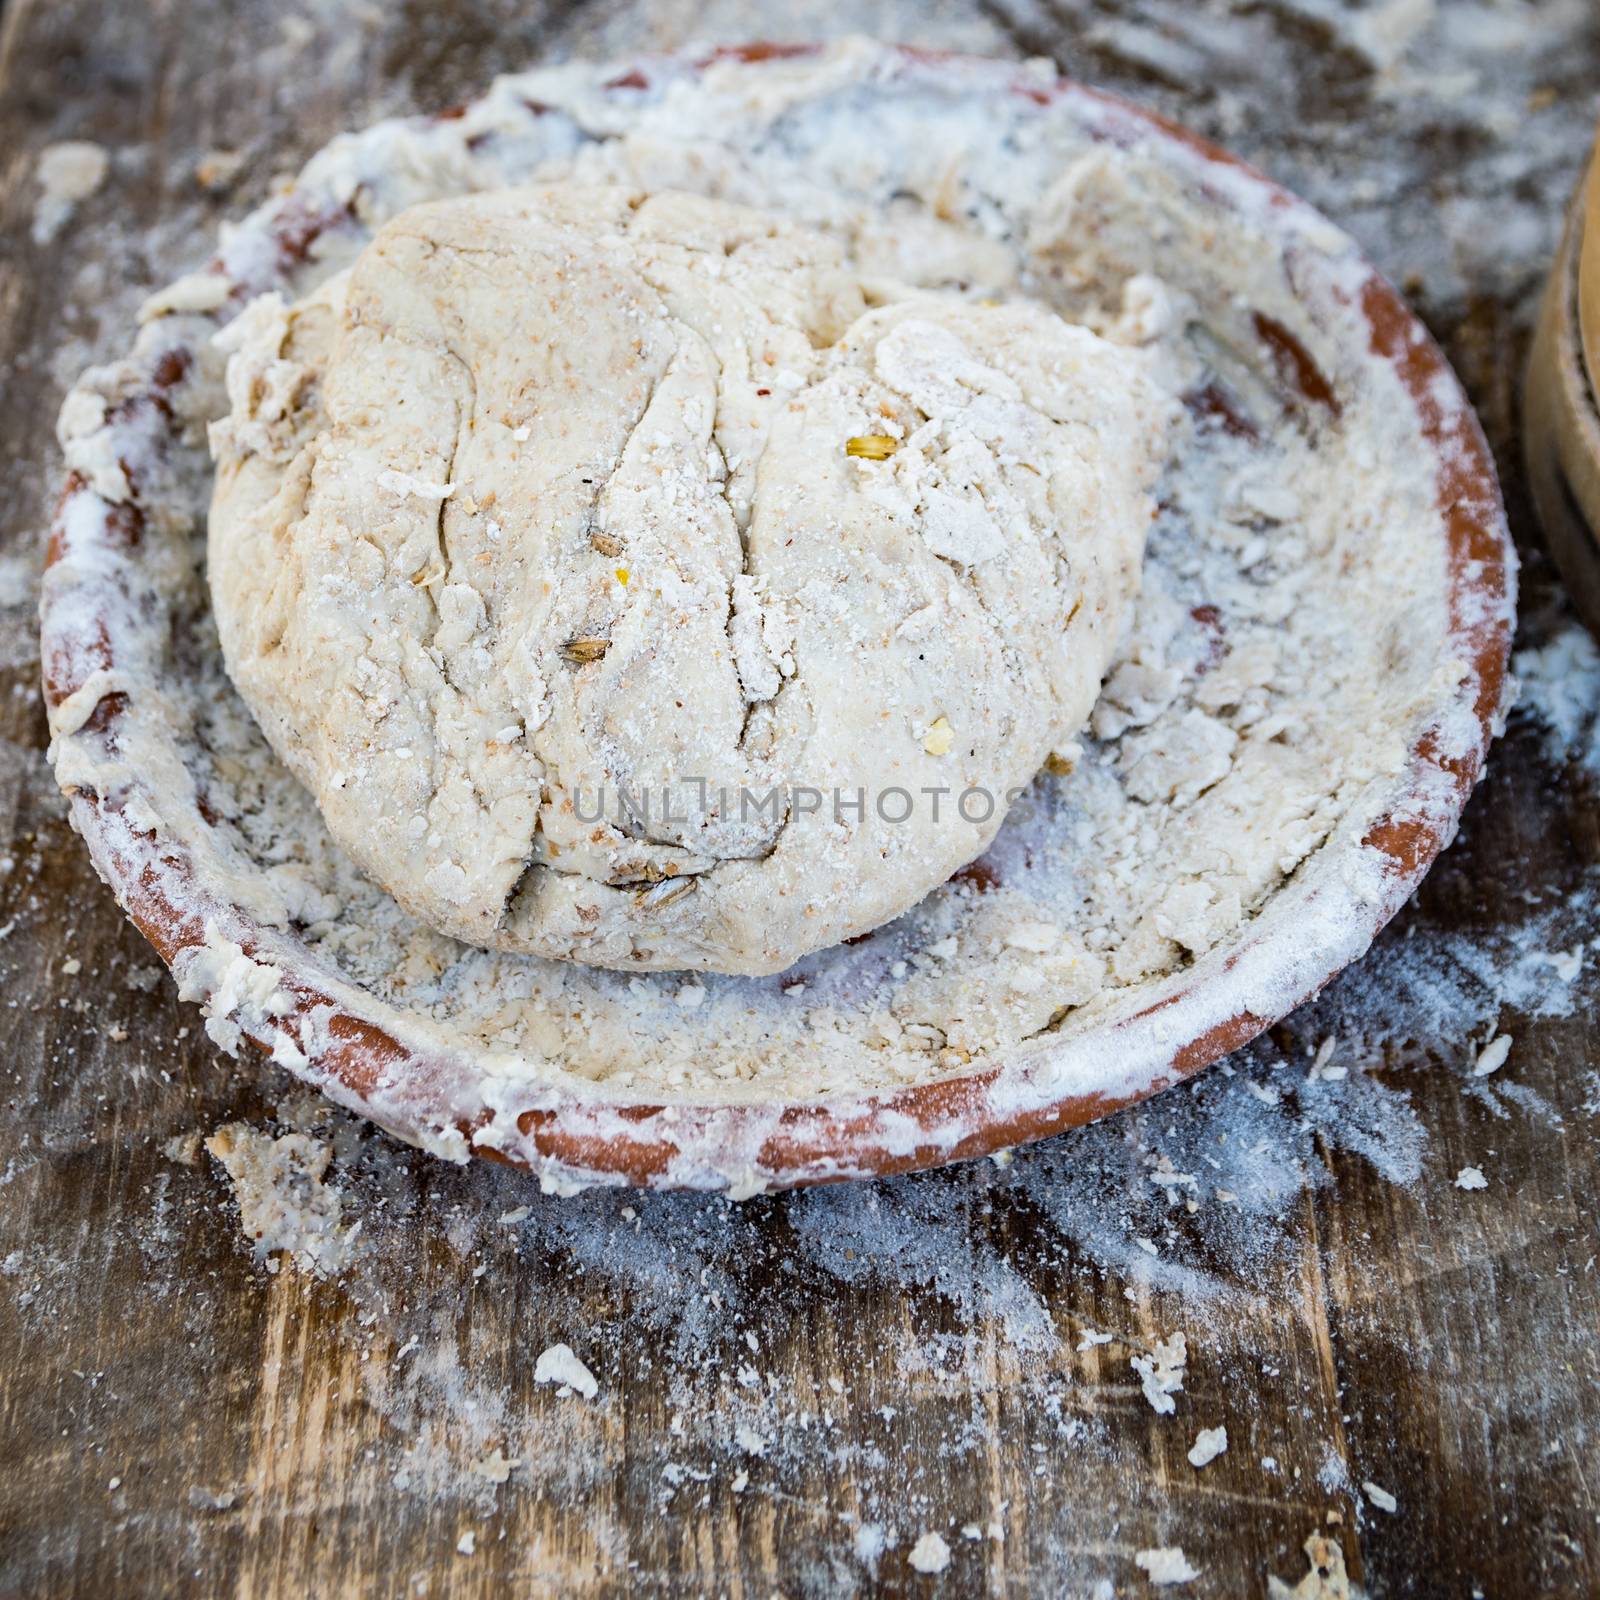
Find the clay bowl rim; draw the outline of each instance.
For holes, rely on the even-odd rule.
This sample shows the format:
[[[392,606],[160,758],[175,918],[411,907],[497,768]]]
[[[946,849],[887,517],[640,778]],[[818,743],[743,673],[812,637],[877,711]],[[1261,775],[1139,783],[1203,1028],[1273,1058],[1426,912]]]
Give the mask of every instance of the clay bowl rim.
[[[1180,974],[1156,982],[1138,1011],[1095,1024],[1071,1040],[1079,1061],[1098,1044],[1106,1064],[1100,1074],[1051,1074],[1063,1042],[1028,1049],[1020,1079],[1011,1060],[895,1089],[832,1095],[813,1102],[637,1103],[550,1085],[531,1094],[510,1149],[472,1143],[490,1112],[461,1113],[461,1091],[483,1074],[468,1052],[403,1042],[372,1016],[357,989],[292,963],[294,945],[200,883],[182,841],[154,841],[125,812],[126,791],[108,796],[66,783],[72,820],[125,911],[174,970],[219,930],[249,957],[281,967],[290,1023],[321,1011],[323,1043],[312,1061],[288,1064],[297,1075],[405,1140],[463,1160],[467,1151],[536,1171],[556,1190],[590,1184],[732,1189],[735,1194],[919,1170],[1001,1151],[1101,1117],[1190,1077],[1296,1009],[1360,954],[1410,895],[1454,832],[1502,713],[1514,616],[1515,558],[1492,459],[1476,416],[1436,343],[1393,288],[1361,257],[1366,276],[1358,304],[1369,331],[1368,357],[1389,363],[1412,400],[1431,453],[1447,540],[1449,627],[1440,652],[1459,654],[1469,669],[1414,742],[1405,768],[1360,838],[1332,835],[1229,941]],[[1137,135],[1152,136],[1254,190],[1271,210],[1320,215],[1265,175],[1187,129],[1121,98],[1058,76],[1053,86],[1020,75],[1010,88],[1041,103],[1079,95]],[[53,709],[85,685],[85,663],[116,675],[115,639],[104,623],[66,619],[47,582],[41,613],[46,703]],[[52,528],[46,568],[86,549],[133,566],[114,508],[93,521],[67,514],[88,485],[69,475]],[[112,746],[130,694],[108,687],[78,731]],[[823,47],[758,44],[717,50],[689,64],[770,60],[814,53]],[[1382,889],[1361,899],[1337,868],[1367,849],[1383,857]],[[1332,937],[1300,948],[1288,911],[1315,908]],[[1447,751],[1438,734],[1445,709],[1469,714],[1476,737]],[[644,62],[607,83],[636,88],[660,62]],[[901,47],[895,54],[918,65],[964,60]],[[153,374],[149,393],[159,411],[161,374]],[[265,1051],[270,1043],[246,1026],[242,1035]],[[285,208],[277,225],[308,226]]]

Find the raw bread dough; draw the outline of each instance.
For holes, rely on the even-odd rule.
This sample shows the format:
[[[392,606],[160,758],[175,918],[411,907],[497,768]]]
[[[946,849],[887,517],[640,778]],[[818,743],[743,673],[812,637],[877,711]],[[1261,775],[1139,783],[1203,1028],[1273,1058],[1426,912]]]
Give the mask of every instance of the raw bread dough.
[[[230,416],[214,425],[210,579],[227,667],[271,742],[315,796],[336,840],[412,914],[467,942],[618,968],[768,973],[893,918],[986,848],[1009,800],[1088,717],[1137,579],[1170,412],[1140,351],[1119,346],[1026,300],[997,306],[865,280],[831,239],[749,209],[686,194],[567,184],[439,201],[397,215],[345,272],[294,307],[265,295],[231,326]]]

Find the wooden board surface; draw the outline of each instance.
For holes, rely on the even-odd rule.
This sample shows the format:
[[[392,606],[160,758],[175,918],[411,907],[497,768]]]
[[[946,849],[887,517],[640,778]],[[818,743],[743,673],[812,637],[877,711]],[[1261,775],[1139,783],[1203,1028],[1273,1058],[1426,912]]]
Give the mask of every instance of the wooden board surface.
[[[1546,6],[1546,33],[1500,67],[1483,5],[1346,7],[1341,0],[1061,0],[1056,5],[738,4],[305,0],[3,0],[0,49],[0,993],[0,1591],[8,1595],[1135,1595],[1152,1592],[1137,1551],[1179,1545],[1201,1576],[1167,1593],[1250,1597],[1306,1578],[1312,1538],[1332,1595],[1573,1596],[1600,1593],[1600,1085],[1591,975],[1600,830],[1592,706],[1577,696],[1563,735],[1518,715],[1454,847],[1364,966],[1226,1070],[1111,1123],[995,1163],[883,1185],[748,1203],[598,1195],[557,1202],[508,1172],[447,1169],[300,1100],[262,1064],[219,1056],[92,873],[45,770],[29,608],[54,471],[50,427],[64,381],[115,346],[141,293],[205,255],[207,234],[340,128],[395,110],[444,107],[543,51],[608,50],[859,25],[933,44],[1049,54],[1227,139],[1350,224],[1421,303],[1481,407],[1528,560],[1526,636],[1586,663],[1540,551],[1520,480],[1516,385],[1540,274],[1592,125],[1600,27],[1582,4]],[[185,1136],[235,1122],[306,1129],[335,1148],[328,1189],[360,1231],[350,1266],[331,1281],[248,1249],[228,1182]],[[35,239],[38,153],[61,138],[92,138],[112,154],[108,180],[49,240]],[[1149,1404],[1131,1359],[1183,1331],[1188,1364],[1169,1416]],[[592,1401],[534,1382],[536,1355],[568,1341],[600,1381]],[[1499,1073],[1474,1079],[1472,1055],[1497,1026],[1516,1040]],[[1185,1460],[1198,1429],[1225,1424],[1229,1451],[1201,1470]],[[923,1532],[948,1540],[950,1566],[926,1576],[908,1558]],[[196,163],[213,150],[242,154],[237,176],[203,188]]]

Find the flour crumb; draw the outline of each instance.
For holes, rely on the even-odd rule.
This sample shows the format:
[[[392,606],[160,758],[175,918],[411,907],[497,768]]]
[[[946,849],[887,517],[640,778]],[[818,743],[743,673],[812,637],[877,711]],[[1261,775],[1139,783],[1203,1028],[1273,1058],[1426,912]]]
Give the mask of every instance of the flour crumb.
[[[1472,1071],[1473,1077],[1479,1078],[1491,1075],[1504,1065],[1508,1057],[1513,1041],[1511,1035],[1497,1034],[1484,1046],[1475,1059]]]
[[[1201,1429],[1197,1435],[1194,1444],[1186,1455],[1191,1465],[1198,1469],[1207,1465],[1227,1450],[1227,1433],[1224,1425],[1213,1428]]]
[[[1189,1583],[1200,1575],[1199,1570],[1192,1566],[1180,1547],[1159,1547],[1137,1551],[1134,1558],[1136,1565],[1145,1572],[1153,1586],[1165,1586]]]
[[[524,1465],[523,1458],[507,1458],[498,1446],[489,1456],[470,1464],[469,1473],[491,1484],[497,1485],[507,1483],[512,1471]]]
[[[109,153],[101,146],[90,141],[66,141],[46,146],[39,154],[36,176],[40,191],[32,223],[32,238],[36,245],[48,244],[71,218],[78,204],[92,196],[104,182],[110,167]]]
[[[1330,1069],[1329,1064],[1337,1045],[1336,1039],[1331,1035],[1324,1038],[1316,1052],[1307,1077],[1313,1082],[1325,1077],[1332,1078],[1336,1073],[1339,1078],[1345,1075],[1341,1069]]]
[[[939,1533],[930,1531],[921,1535],[911,1549],[908,1560],[914,1570],[930,1575],[942,1572],[949,1566],[951,1559],[950,1547]]]
[[[1455,1185],[1458,1189],[1469,1191],[1485,1189],[1488,1185],[1486,1177],[1479,1167],[1472,1166],[1461,1168],[1455,1179]]]
[[[1557,981],[1565,986],[1574,982],[1582,971],[1585,947],[1585,943],[1581,941],[1567,949],[1541,952],[1538,957],[1550,967]]]
[[[194,1167],[198,1162],[203,1135],[197,1130],[191,1130],[169,1138],[160,1147],[160,1152],[166,1159],[187,1167]]]
[[[1345,1569],[1342,1548],[1338,1543],[1314,1532],[1306,1541],[1303,1548],[1310,1564],[1309,1569],[1296,1585],[1291,1586],[1273,1575],[1267,1575],[1267,1600],[1355,1600],[1356,1592],[1352,1590]]]
[[[1363,1492],[1370,1503],[1378,1509],[1393,1515],[1399,1507],[1395,1496],[1371,1481],[1364,1481],[1362,1485]]]
[[[540,1193],[558,1198],[572,1198],[585,1192],[590,1186],[587,1182],[569,1177],[557,1171],[545,1170],[539,1174]]]
[[[1158,1342],[1149,1355],[1136,1355],[1131,1358],[1131,1365],[1141,1378],[1141,1386],[1146,1399],[1158,1414],[1171,1414],[1176,1410],[1173,1395],[1182,1390],[1187,1357],[1186,1336],[1180,1332],[1168,1339]]]
[[[248,159],[244,152],[218,148],[208,151],[197,161],[194,171],[196,181],[201,189],[214,194],[226,189],[242,171]]]
[[[1519,686],[1519,706],[1537,718],[1545,726],[1544,754],[1558,766],[1575,756],[1592,771],[1596,755],[1596,714],[1600,707],[1600,651],[1585,627],[1572,621],[1541,648],[1520,650],[1514,658],[1514,670]]]
[[[568,1344],[563,1342],[550,1346],[537,1357],[534,1374],[535,1382],[555,1384],[575,1392],[587,1399],[594,1399],[598,1392],[598,1381],[590,1370],[574,1353]]]
[[[747,1169],[735,1177],[731,1177],[726,1195],[730,1201],[741,1203],[758,1197],[766,1193],[769,1186],[766,1179],[753,1169]]]
[[[232,1184],[243,1231],[253,1242],[258,1259],[274,1251],[286,1251],[324,1277],[339,1274],[352,1261],[358,1224],[346,1230],[342,1226],[340,1190],[323,1183],[333,1152],[328,1144],[304,1134],[292,1133],[275,1138],[241,1122],[220,1126],[204,1145],[224,1168]]]
[[[456,1544],[456,1552],[464,1556],[470,1556],[475,1553],[476,1543],[475,1531],[469,1530],[462,1533]]]
[[[224,1512],[234,1509],[240,1498],[240,1492],[235,1490],[214,1490],[196,1485],[189,1488],[186,1498],[190,1508],[204,1512]]]

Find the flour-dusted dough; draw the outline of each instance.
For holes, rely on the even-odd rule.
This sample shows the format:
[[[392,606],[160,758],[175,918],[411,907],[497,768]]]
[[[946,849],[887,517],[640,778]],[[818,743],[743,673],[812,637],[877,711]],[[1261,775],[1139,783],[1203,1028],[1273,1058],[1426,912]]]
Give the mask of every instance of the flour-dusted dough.
[[[230,416],[214,426],[210,577],[227,666],[269,738],[318,801],[334,836],[408,911],[466,942],[621,968],[767,973],[895,917],[985,848],[1018,790],[1087,718],[1137,579],[1169,412],[1140,353],[1024,301],[999,306],[865,281],[832,240],[755,211],[685,194],[560,185],[443,201],[406,210],[380,231],[352,268],[294,307],[265,296],[230,329]]]

